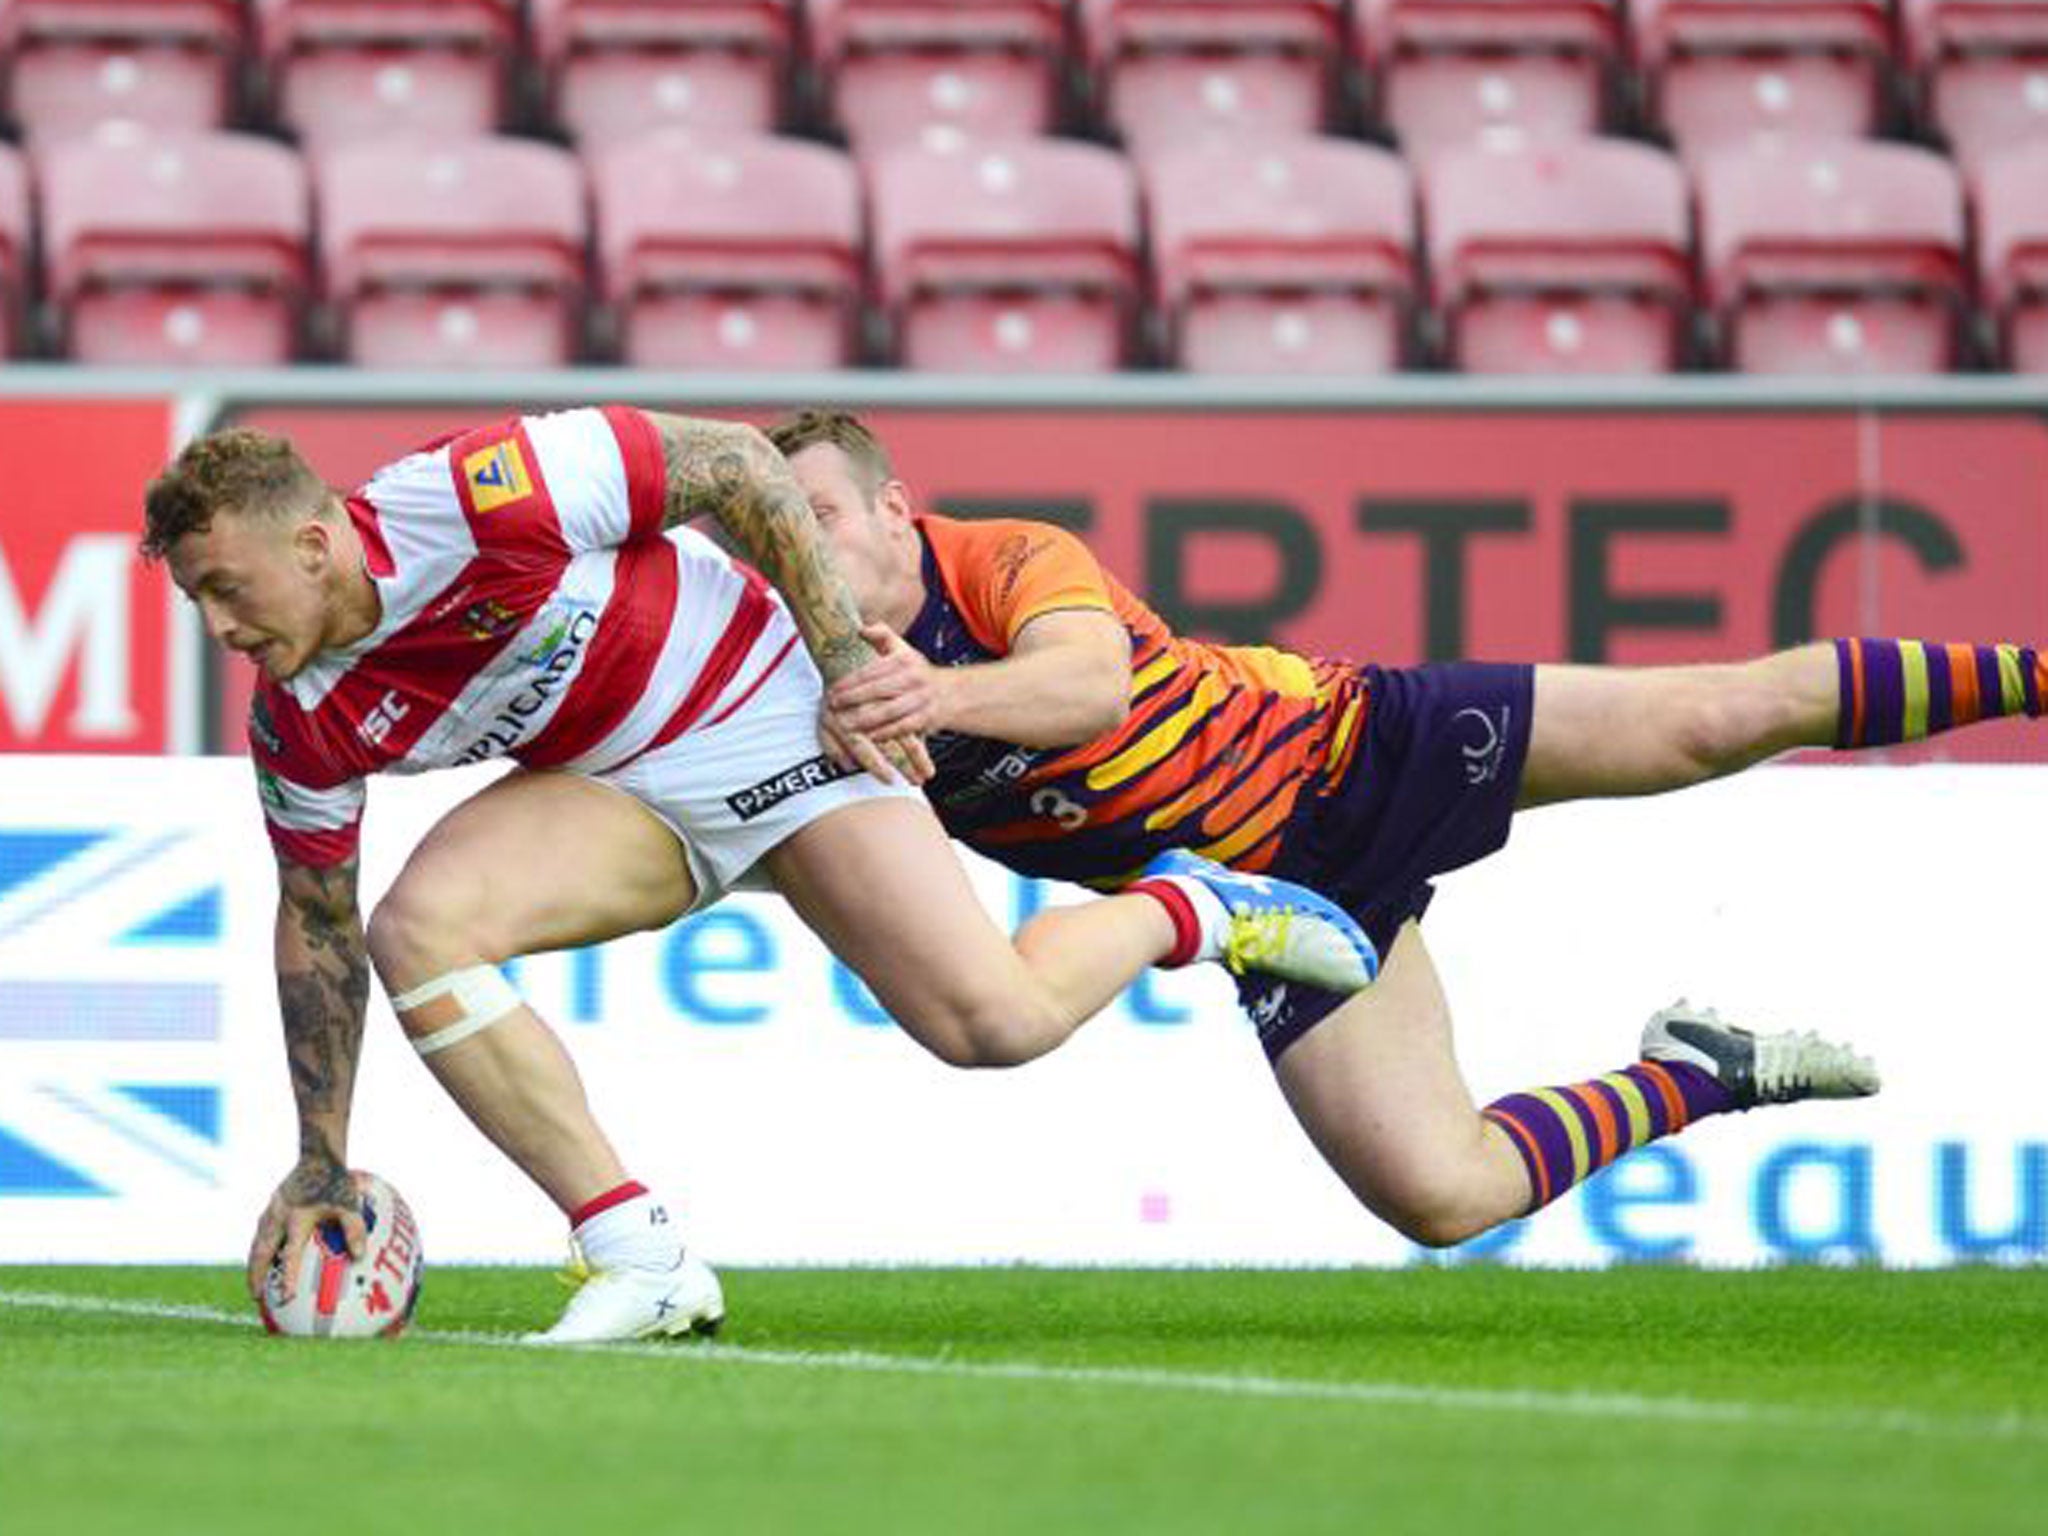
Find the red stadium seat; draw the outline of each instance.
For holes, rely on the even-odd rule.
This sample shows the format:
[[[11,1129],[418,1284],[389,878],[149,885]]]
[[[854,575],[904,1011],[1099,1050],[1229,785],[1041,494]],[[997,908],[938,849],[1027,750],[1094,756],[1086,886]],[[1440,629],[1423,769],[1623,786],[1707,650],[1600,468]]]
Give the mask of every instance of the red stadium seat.
[[[1107,123],[1135,153],[1212,133],[1281,132],[1313,134],[1332,123],[1344,42],[1341,0],[1081,0],[1087,57]]]
[[[242,16],[238,0],[0,0],[0,46],[10,58],[10,109],[26,135],[40,139],[85,133],[107,123],[124,122],[183,133],[217,128],[229,120],[242,40]]]
[[[1763,135],[1869,135],[1879,127],[1886,109],[1892,65],[1892,24],[1887,0],[1632,0],[1638,61],[1647,83],[1652,119],[1686,154]]]
[[[533,0],[531,10],[537,54],[545,70],[552,118],[580,145],[607,143],[669,126],[736,132],[768,132],[783,116],[797,17],[796,0]]]
[[[386,135],[470,136],[491,131],[504,117],[510,63],[516,51],[518,0],[258,0],[261,42],[277,121],[312,146]]]
[[[1957,310],[1962,298],[1963,203],[1956,171],[1944,157],[1914,146],[1853,140],[1812,140],[1763,149],[1724,149],[1702,158],[1694,169],[1703,278],[1727,362],[1746,373],[1913,374],[1948,370],[1957,360]]]
[[[1973,192],[1981,294],[1998,335],[2000,360],[2013,371],[2048,375],[2048,195],[2048,139],[2014,147],[1985,159],[1975,170]]]
[[[0,357],[12,356],[19,348],[25,314],[23,279],[28,263],[30,228],[28,177],[21,159],[11,147],[0,145]]]
[[[1065,8],[1061,0],[809,0],[811,49],[831,115],[857,150],[864,154],[918,142],[945,149],[963,138],[997,139],[1046,133],[1056,127],[1068,41]]]
[[[1379,374],[1401,367],[1414,283],[1412,190],[1402,161],[1385,151],[1349,140],[1279,138],[1195,145],[1150,156],[1142,171],[1153,261],[1154,294],[1166,327],[1169,360],[1191,372],[1242,374]]]
[[[1925,117],[1966,165],[2008,146],[2048,138],[2048,0],[1902,0],[1906,47]]]
[[[850,158],[823,145],[791,139],[746,136],[692,137],[677,129],[664,131],[594,152],[589,159],[603,291],[616,323],[624,361],[633,366],[729,371],[758,370],[802,371],[841,368],[856,360],[861,287],[862,235],[860,185]]]
[[[1684,174],[1673,157],[1648,145],[1612,139],[1584,139],[1515,147],[1448,149],[1428,162],[1421,179],[1425,235],[1448,360],[1464,371],[1494,373],[1650,374],[1671,370],[1683,363],[1692,287]]]
[[[584,288],[586,228],[583,182],[577,162],[568,151],[539,141],[484,137],[468,141],[381,139],[337,147],[316,162],[315,189],[327,293],[347,360],[374,367],[556,367],[577,358]]]
[[[1133,174],[1123,158],[1098,146],[1061,140],[1018,140],[1011,144],[947,153],[905,148],[878,157],[867,165],[877,279],[900,360],[912,368],[952,371],[1085,373],[1116,369],[1130,358],[1136,301],[1137,214]]]
[[[285,146],[251,136],[217,133],[134,142],[122,137],[62,140],[39,148],[35,156],[47,290],[62,321],[67,353],[80,361],[108,364],[278,365],[294,360],[304,303],[308,209],[305,179],[297,156]]]
[[[1356,0],[1355,13],[1360,55],[1376,76],[1379,115],[1410,156],[1476,142],[1591,134],[1605,122],[1621,57],[1619,0]]]

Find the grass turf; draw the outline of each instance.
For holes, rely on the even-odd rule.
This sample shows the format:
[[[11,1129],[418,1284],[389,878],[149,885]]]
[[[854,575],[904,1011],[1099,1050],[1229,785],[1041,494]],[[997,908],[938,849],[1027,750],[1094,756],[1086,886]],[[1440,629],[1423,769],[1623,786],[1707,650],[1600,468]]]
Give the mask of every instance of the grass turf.
[[[507,1335],[549,1320],[562,1294],[541,1270],[433,1268],[414,1334],[394,1345],[276,1341],[260,1335],[234,1275],[217,1270],[0,1268],[0,1527],[8,1536],[135,1531],[272,1534],[305,1522],[356,1531],[1091,1532],[1773,1532],[2035,1532],[2048,1494],[2048,1276],[2036,1271],[1535,1272],[1475,1267],[1346,1272],[730,1271],[731,1320],[718,1345],[539,1352],[449,1333]],[[21,1304],[31,1294],[118,1306],[192,1306],[187,1317]]]

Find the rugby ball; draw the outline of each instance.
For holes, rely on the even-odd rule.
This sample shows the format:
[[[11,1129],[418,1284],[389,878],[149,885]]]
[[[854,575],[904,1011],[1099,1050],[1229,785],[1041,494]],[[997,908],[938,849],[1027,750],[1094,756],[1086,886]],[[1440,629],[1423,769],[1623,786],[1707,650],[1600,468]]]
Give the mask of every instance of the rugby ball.
[[[368,1238],[361,1260],[350,1259],[342,1232],[336,1223],[323,1224],[296,1255],[280,1255],[268,1274],[258,1306],[265,1328],[273,1334],[339,1338],[396,1337],[411,1320],[420,1292],[423,1258],[417,1225],[407,1203],[389,1183],[373,1174],[355,1173]],[[285,1263],[296,1259],[298,1286],[290,1301],[283,1300]]]

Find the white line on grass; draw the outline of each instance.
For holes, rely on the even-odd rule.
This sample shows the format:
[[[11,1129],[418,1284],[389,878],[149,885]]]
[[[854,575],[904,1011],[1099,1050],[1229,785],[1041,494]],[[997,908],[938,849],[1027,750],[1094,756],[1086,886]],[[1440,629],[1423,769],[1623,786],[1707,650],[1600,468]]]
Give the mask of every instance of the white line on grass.
[[[1406,1406],[1441,1410],[1549,1415],[1739,1427],[1773,1427],[1829,1433],[1878,1433],[2048,1442],[2048,1420],[2022,1415],[1943,1415],[1908,1409],[1808,1409],[1782,1405],[1633,1394],[1428,1386],[1395,1382],[1323,1380],[1126,1367],[1055,1366],[1022,1361],[984,1361],[852,1351],[790,1351],[697,1342],[602,1344],[554,1347],[537,1353],[580,1354],[885,1374],[1110,1387],[1284,1400]],[[255,1327],[257,1319],[245,1312],[208,1306],[0,1289],[0,1307]],[[515,1335],[413,1328],[405,1337],[435,1344],[536,1350]]]

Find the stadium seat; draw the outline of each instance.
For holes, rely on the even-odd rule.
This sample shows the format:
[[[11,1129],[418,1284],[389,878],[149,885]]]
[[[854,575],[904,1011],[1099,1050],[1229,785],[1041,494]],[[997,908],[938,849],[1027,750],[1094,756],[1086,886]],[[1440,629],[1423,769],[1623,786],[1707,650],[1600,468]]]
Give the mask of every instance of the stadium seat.
[[[1098,146],[1046,138],[949,153],[905,147],[866,163],[877,281],[898,359],[912,368],[948,371],[1085,373],[1116,369],[1131,357],[1136,303],[1137,196],[1132,171],[1121,157]]]
[[[578,356],[585,270],[586,217],[581,169],[569,151],[535,140],[483,138],[467,141],[379,139],[338,146],[315,162],[315,191],[327,297],[344,357],[373,367],[545,367],[566,364]]]
[[[1595,133],[1607,120],[1621,62],[1621,18],[1617,0],[1355,0],[1354,15],[1359,56],[1376,81],[1377,114],[1411,159],[1440,147]]]
[[[1380,374],[1400,368],[1414,288],[1412,188],[1401,159],[1381,149],[1345,140],[1277,137],[1161,150],[1142,164],[1156,306],[1165,326],[1168,361],[1191,372],[1241,374]]]
[[[866,154],[917,142],[944,149],[964,138],[995,139],[1048,133],[1057,125],[1068,44],[1066,10],[1061,0],[809,0],[811,53],[831,117],[858,152]]]
[[[2008,146],[2048,138],[2048,0],[1902,0],[1906,50],[1924,117],[1966,165]]]
[[[741,132],[768,132],[784,117],[797,23],[796,0],[533,0],[531,12],[536,52],[544,70],[551,118],[580,146],[608,143],[670,126]]]
[[[1890,97],[1893,29],[1887,0],[1631,0],[1638,65],[1645,79],[1652,121],[1685,155],[1762,135],[1869,135],[1882,125]]]
[[[1652,374],[1683,364],[1693,288],[1685,179],[1675,158],[1649,145],[1613,139],[1587,139],[1443,151],[1427,162],[1421,175],[1423,220],[1447,362],[1474,373]]]
[[[624,361],[633,366],[726,371],[805,371],[843,367],[857,360],[863,250],[860,181],[848,156],[820,144],[762,136],[691,136],[671,128],[589,154],[601,282]]]
[[[0,0],[0,47],[9,59],[10,110],[26,136],[39,139],[79,134],[111,122],[127,122],[170,131],[202,131],[222,126],[230,119],[242,40],[242,15],[238,0]]]
[[[10,147],[0,143],[0,357],[10,356],[20,349],[26,313],[23,279],[27,270],[31,227],[27,172],[18,154]]]
[[[2048,139],[2011,148],[1983,159],[1972,176],[1980,293],[1998,338],[1999,361],[2016,372],[2048,375],[2048,195]]]
[[[490,131],[504,118],[510,65],[516,51],[518,0],[258,0],[261,49],[269,78],[274,118],[310,147],[382,135],[470,136]]]
[[[287,147],[251,136],[215,132],[134,142],[122,137],[71,138],[38,147],[35,157],[45,278],[71,357],[89,363],[271,366],[290,362],[296,354],[306,286],[307,190],[299,158]]]
[[[1963,214],[1959,178],[1948,160],[1921,147],[1854,140],[1808,140],[1765,149],[1724,149],[1703,157],[1694,168],[1702,273],[1723,356],[1734,368],[1753,373],[1892,375],[1945,371],[1956,363],[1962,283]]]
[[[1085,52],[1105,121],[1134,153],[1208,134],[1234,135],[1245,131],[1315,133],[1332,122],[1343,58],[1342,0],[1080,0]]]

